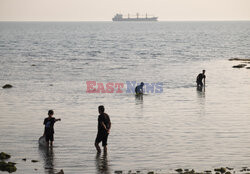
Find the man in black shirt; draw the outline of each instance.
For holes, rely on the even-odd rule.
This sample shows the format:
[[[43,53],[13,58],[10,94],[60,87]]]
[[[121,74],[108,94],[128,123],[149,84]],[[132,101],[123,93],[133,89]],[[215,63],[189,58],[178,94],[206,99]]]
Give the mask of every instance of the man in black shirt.
[[[102,140],[102,145],[104,149],[104,152],[107,152],[107,141],[108,137],[111,127],[111,122],[108,114],[104,113],[104,105],[103,107],[102,105],[98,107],[98,110],[100,115],[98,117],[98,132],[95,141],[95,146],[98,153],[102,152],[101,151],[99,144]]]
[[[144,84],[142,81],[140,85],[136,86],[135,91],[135,92],[137,95],[142,94],[143,94],[143,88]]]
[[[203,80],[204,78],[204,86],[205,84],[205,80],[206,76],[205,75],[205,70],[203,70],[202,73],[200,73],[197,77],[196,81],[197,85],[197,89],[202,89],[203,85],[202,79]]]
[[[44,123],[43,124],[45,125],[44,134],[46,139],[47,145],[48,147],[49,145],[49,140],[50,142],[51,147],[53,145],[54,137],[54,123],[58,121],[61,121],[61,119],[56,119],[53,117],[52,117],[54,113],[53,110],[49,110],[48,113],[48,117],[44,119]]]

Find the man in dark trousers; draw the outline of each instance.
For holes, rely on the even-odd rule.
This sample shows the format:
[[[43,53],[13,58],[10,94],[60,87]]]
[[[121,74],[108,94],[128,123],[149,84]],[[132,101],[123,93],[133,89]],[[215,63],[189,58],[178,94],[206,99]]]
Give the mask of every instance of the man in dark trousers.
[[[54,111],[53,110],[49,110],[48,113],[48,117],[44,119],[44,123],[43,124],[45,125],[44,134],[46,139],[47,145],[48,146],[49,146],[49,142],[50,140],[50,144],[51,148],[53,146],[54,136],[54,123],[58,121],[61,121],[60,117],[59,119],[57,119],[51,116],[55,115],[54,114]]]
[[[205,84],[205,80],[206,76],[205,75],[205,70],[203,70],[202,73],[200,73],[197,77],[196,81],[197,85],[197,89],[202,89],[203,85],[202,79],[203,80],[204,78],[204,86]]]
[[[105,108],[102,105],[98,107],[98,110],[100,115],[98,117],[98,131],[95,142],[95,146],[98,153],[102,152],[101,151],[101,147],[100,149],[99,143],[102,142],[102,145],[104,149],[104,152],[107,152],[107,141],[108,137],[111,127],[111,122],[108,114],[104,113]]]

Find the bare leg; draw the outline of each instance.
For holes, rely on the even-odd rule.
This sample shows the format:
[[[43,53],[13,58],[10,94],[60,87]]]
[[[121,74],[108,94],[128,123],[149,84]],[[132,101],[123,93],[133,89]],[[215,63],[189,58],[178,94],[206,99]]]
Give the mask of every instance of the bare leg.
[[[95,143],[95,146],[98,153],[101,153],[101,149],[98,143]]]
[[[103,149],[104,149],[104,153],[107,153],[107,146],[104,146]]]

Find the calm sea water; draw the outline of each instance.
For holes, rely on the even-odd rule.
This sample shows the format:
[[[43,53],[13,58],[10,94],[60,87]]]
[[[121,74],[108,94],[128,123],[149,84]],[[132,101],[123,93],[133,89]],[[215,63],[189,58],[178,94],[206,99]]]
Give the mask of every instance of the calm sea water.
[[[0,22],[0,86],[9,83],[15,87],[8,89],[0,89],[0,150],[12,154],[11,160],[17,163],[17,173],[48,173],[52,174],[62,169],[68,174],[85,173],[91,174],[98,173],[112,173],[116,170],[152,170],[171,171],[177,168],[194,168],[200,170],[210,169],[223,166],[237,167],[248,166],[250,162],[250,94],[249,90],[250,82],[250,69],[233,69],[232,66],[239,63],[227,61],[231,57],[250,58],[250,22],[167,22],[145,23],[80,22],[58,23],[60,22],[36,23]],[[86,82],[90,80],[104,83],[111,82],[125,83],[129,81],[155,83],[159,82],[163,83],[163,92],[144,95],[143,98],[137,98],[132,94],[123,93],[101,94],[86,94]],[[112,128],[108,142],[108,154],[98,156],[94,147],[94,142],[97,130],[97,108],[99,104],[104,104],[112,122]],[[43,121],[49,109],[54,109],[56,119],[61,117],[62,121],[55,124],[55,141],[53,150],[46,150],[39,147],[37,141],[43,132]],[[195,78],[202,69],[206,69],[206,92],[197,91],[195,85]],[[30,163],[32,159],[38,160],[38,163]],[[27,158],[26,162],[21,158]]]

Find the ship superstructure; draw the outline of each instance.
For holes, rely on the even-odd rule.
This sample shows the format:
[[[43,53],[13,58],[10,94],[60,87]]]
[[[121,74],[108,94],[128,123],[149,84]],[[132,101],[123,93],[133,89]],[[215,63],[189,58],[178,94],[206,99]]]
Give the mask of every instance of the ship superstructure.
[[[158,21],[158,17],[153,17],[155,16],[151,17],[148,17],[147,13],[144,18],[143,16],[141,17],[139,16],[139,12],[138,14],[137,12],[136,17],[130,17],[130,15],[129,13],[127,18],[124,18],[122,14],[117,14],[111,19],[114,21]]]

